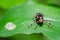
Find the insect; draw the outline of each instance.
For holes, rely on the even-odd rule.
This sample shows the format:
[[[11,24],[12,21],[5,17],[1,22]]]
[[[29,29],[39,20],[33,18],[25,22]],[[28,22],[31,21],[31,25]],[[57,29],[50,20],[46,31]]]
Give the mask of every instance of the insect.
[[[36,13],[36,16],[34,17],[35,19],[34,20],[39,26],[43,26],[44,22],[46,22],[51,21],[49,20],[44,19],[44,15],[41,13]],[[49,22],[48,24],[48,28],[50,25],[53,25]]]
[[[43,26],[44,19],[43,18],[43,14],[39,13],[36,13],[36,16],[34,17],[35,19],[34,20],[39,26]]]
[[[39,26],[43,26],[45,22],[49,24],[46,24],[48,27],[53,26],[49,21],[51,20],[48,20],[44,19],[44,15],[41,13],[35,13],[37,14],[33,17],[33,21]],[[31,25],[32,27],[32,24]]]

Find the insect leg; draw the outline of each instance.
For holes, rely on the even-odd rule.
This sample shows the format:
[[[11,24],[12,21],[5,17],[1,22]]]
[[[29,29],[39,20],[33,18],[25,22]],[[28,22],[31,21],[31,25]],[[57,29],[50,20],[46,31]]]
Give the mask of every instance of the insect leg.
[[[33,16],[32,20],[33,18],[32,22],[33,21],[28,27],[30,28],[34,23],[35,17]]]
[[[34,20],[28,27],[30,28],[31,26],[35,25],[35,24]]]
[[[50,20],[46,20],[47,24],[48,27],[54,26],[52,25]]]
[[[44,25],[47,25],[49,28],[51,23],[50,24],[48,20],[42,20],[44,21]]]

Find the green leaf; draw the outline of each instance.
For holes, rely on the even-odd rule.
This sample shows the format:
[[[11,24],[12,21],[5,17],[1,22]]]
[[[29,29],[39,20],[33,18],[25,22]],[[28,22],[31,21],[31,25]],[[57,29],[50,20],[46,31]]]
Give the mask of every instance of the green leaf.
[[[10,37],[4,38],[1,39],[9,40],[49,40],[48,37],[47,37],[44,35],[40,33],[38,34],[29,34],[31,35],[23,34],[18,34]],[[44,39],[42,39],[42,38],[43,38]],[[46,38],[47,38],[48,39],[46,39]]]
[[[55,40],[60,40],[60,24],[59,26],[60,22],[59,20],[60,20],[59,14],[60,16],[60,8],[57,8],[53,7],[40,4],[38,4],[31,0],[30,2],[30,0],[28,1],[24,4],[22,5],[18,5],[13,7],[9,9],[3,17],[1,17],[0,24],[0,36],[3,37],[7,37],[17,34],[21,33],[22,34],[27,34],[38,33],[42,33],[46,36],[50,38],[48,39]],[[39,12],[44,14],[44,17],[52,19],[51,22],[54,26],[51,28],[46,25],[41,26],[43,27],[38,26],[36,27],[38,28],[34,29],[36,26],[37,25],[34,25],[30,27],[28,27],[33,21],[33,19],[32,19],[35,14],[38,13],[39,13]],[[11,22],[16,25],[16,28],[13,30],[7,30],[5,27],[6,23],[9,23],[7,22]],[[34,24],[34,23],[33,22],[33,24]]]

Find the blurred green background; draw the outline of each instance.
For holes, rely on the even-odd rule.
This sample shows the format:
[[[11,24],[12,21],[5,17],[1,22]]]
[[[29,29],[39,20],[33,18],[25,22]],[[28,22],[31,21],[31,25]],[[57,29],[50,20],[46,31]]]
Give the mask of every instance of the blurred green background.
[[[29,7],[30,8],[29,6],[28,7],[25,6],[23,6],[27,1],[30,1],[30,0],[0,0],[0,22],[1,24],[0,25],[3,25],[2,23],[4,23],[5,21],[1,22],[2,20],[5,20],[5,16],[7,11],[8,12],[8,14],[7,14],[8,16],[7,16],[9,18],[9,16],[10,14],[9,13],[14,14],[15,12],[14,11],[17,11],[17,9],[19,9],[19,10],[23,10],[23,11],[25,10],[24,8],[26,8],[28,11],[31,11],[27,9]],[[14,35],[8,36],[7,37],[5,35],[9,35],[10,31],[9,31],[9,34],[8,31],[7,32],[8,34],[7,34],[2,31],[3,30],[5,31],[4,29],[0,29],[0,40],[55,40],[54,38],[55,38],[54,35],[59,35],[60,38],[60,32],[59,32],[59,34],[54,34],[54,35],[52,35],[52,37],[53,39],[51,39],[48,36],[46,36],[42,33],[23,34],[22,33],[21,34],[19,32],[17,34],[14,33],[18,30],[15,30],[15,31],[13,30],[11,34],[13,34]],[[59,15],[60,15],[60,0],[31,0],[34,1],[35,3],[39,4],[37,5],[38,6],[38,5],[44,5],[40,7],[43,8],[42,10],[44,11],[44,8],[43,7],[45,7],[47,9],[48,7],[49,11],[46,12],[49,13],[50,11],[51,10],[51,12],[53,12],[53,15],[54,15],[54,13],[55,13],[55,16],[54,17],[58,16],[60,18]],[[16,7],[16,5],[20,5],[19,8],[14,9]],[[52,34],[49,35],[49,33],[51,33],[51,32],[47,33],[49,36],[51,37],[50,35]],[[23,7],[20,8],[20,6],[23,6]],[[55,10],[56,9],[56,11],[55,12],[53,10]],[[49,16],[49,14],[45,14]],[[33,6],[33,8],[36,8]],[[60,31],[59,29],[57,31]],[[58,23],[57,25],[60,24]],[[51,9],[49,9],[50,7]],[[2,16],[4,16],[3,18]],[[13,33],[13,31],[15,32]],[[58,40],[60,40],[59,38]],[[14,10],[14,11],[11,10]],[[54,31],[51,31],[54,32]],[[46,6],[48,6],[46,7]],[[33,13],[35,13],[33,12]],[[10,18],[10,19],[12,19]],[[32,5],[32,4],[31,4]],[[51,9],[52,9],[52,10]],[[26,12],[27,13],[27,12]],[[18,13],[17,14],[18,14]],[[52,13],[51,13],[52,14]],[[25,15],[25,14],[24,14]],[[52,15],[51,15],[52,16]],[[7,20],[7,19],[6,19]],[[14,20],[14,19],[13,19]],[[18,19],[19,20],[19,19]],[[28,19],[29,20],[29,19]],[[24,20],[23,20],[24,21]],[[59,28],[59,27],[58,27]],[[38,30],[37,30],[38,31]],[[24,31],[23,31],[24,32]],[[32,31],[33,32],[33,31]],[[48,32],[48,31],[47,31]],[[2,35],[2,36],[1,36]]]

